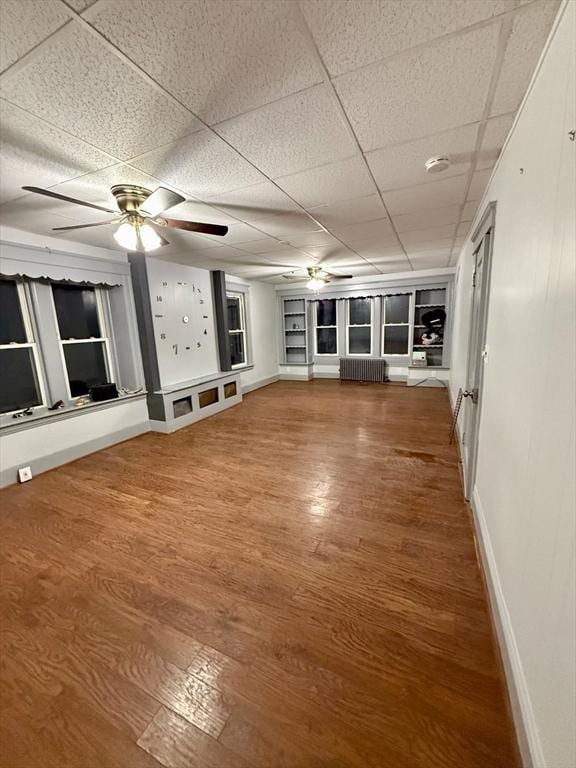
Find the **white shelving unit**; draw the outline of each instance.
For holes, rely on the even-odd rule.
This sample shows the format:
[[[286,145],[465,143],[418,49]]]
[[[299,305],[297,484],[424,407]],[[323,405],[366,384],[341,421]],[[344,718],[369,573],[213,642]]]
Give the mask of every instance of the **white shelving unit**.
[[[283,345],[284,363],[288,365],[306,365],[308,362],[308,341],[307,314],[306,299],[283,299]]]
[[[427,366],[442,366],[444,357],[444,342],[427,345],[420,343],[422,334],[427,326],[422,323],[422,318],[425,313],[434,309],[442,309],[446,311],[446,288],[432,288],[416,290],[415,294],[413,335],[412,346],[412,351],[427,351]]]

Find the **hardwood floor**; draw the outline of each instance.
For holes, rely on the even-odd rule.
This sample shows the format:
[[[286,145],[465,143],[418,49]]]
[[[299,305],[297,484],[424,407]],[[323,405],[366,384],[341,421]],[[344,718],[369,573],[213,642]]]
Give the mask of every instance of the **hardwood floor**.
[[[518,763],[468,515],[462,496],[455,448],[448,445],[450,413],[445,390],[318,381],[309,383],[281,382],[248,395],[243,404],[169,436],[149,433],[0,492],[2,559],[2,704],[0,738],[2,768],[476,768],[514,768]]]

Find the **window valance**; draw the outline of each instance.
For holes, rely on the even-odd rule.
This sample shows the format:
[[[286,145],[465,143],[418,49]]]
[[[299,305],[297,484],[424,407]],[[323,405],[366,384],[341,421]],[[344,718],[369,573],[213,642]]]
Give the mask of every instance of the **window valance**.
[[[306,298],[307,301],[312,302],[316,302],[335,299],[344,301],[350,299],[384,298],[388,297],[406,295],[411,295],[414,290],[406,290],[400,291],[397,289],[392,289],[389,291],[383,291],[381,288],[373,292],[368,291],[364,291],[360,293],[355,293],[347,295],[337,295],[334,293],[327,292],[312,298]]]
[[[0,244],[0,275],[7,277],[23,277],[31,279],[44,279],[96,285],[118,286],[125,284],[130,274],[130,267],[128,262],[109,260],[96,257],[66,253],[49,249],[4,242]]]

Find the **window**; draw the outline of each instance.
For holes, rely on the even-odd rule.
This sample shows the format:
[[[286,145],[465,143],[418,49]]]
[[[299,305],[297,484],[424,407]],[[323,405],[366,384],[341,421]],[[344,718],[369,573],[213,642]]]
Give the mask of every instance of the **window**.
[[[228,329],[230,342],[231,358],[232,369],[247,364],[246,349],[246,334],[245,305],[244,294],[240,293],[227,293]]]
[[[410,327],[410,308],[411,294],[400,294],[402,295],[387,296],[383,298],[383,326],[382,331],[383,345],[383,355],[408,355],[410,351],[409,345]]]
[[[38,370],[37,348],[33,338],[32,329],[25,293],[24,285],[13,280],[0,279],[0,367],[2,374],[0,378],[0,414],[42,406],[45,402]]]
[[[352,298],[348,300],[347,339],[348,347],[346,352],[350,355],[370,355],[372,351],[372,331],[371,327],[372,319],[372,299],[368,298]]]
[[[67,376],[70,397],[74,398],[88,394],[91,387],[109,382],[111,378],[111,367],[109,351],[109,341],[104,332],[101,290],[91,287],[54,284],[52,288],[63,358]]]
[[[338,355],[337,325],[337,312],[336,299],[324,299],[316,302],[316,355]]]

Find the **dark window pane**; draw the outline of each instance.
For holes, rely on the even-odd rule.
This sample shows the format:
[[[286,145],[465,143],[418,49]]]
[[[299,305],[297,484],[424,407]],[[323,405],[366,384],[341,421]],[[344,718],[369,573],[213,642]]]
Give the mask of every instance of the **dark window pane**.
[[[244,345],[243,333],[231,333],[230,336],[231,358],[231,364],[234,365],[245,364]]]
[[[92,386],[108,382],[105,359],[103,342],[68,344],[63,345],[71,396],[76,397],[87,394]]]
[[[336,326],[336,299],[327,299],[318,301],[317,306],[317,326]]]
[[[349,325],[363,325],[371,323],[371,299],[363,298],[349,299]]]
[[[39,389],[36,379],[32,351],[28,348],[0,349],[0,412],[5,413],[10,411],[23,409],[41,404]]]
[[[337,354],[337,328],[317,328],[317,354]]]
[[[409,323],[409,295],[400,295],[398,296],[389,296],[385,298],[385,323]]]
[[[360,327],[349,327],[349,354],[370,354],[371,350],[371,328],[368,326]]]
[[[0,344],[7,344],[12,342],[19,343],[24,343],[27,341],[24,323],[23,321],[16,282],[7,280],[0,280]]]
[[[101,336],[99,324],[95,289],[76,286],[60,285],[53,285],[53,292],[61,339],[81,339]]]
[[[229,330],[242,330],[241,319],[241,308],[240,304],[241,302],[240,298],[228,296],[227,298],[228,314],[228,326]]]
[[[409,326],[384,326],[384,354],[408,354],[408,344]]]

